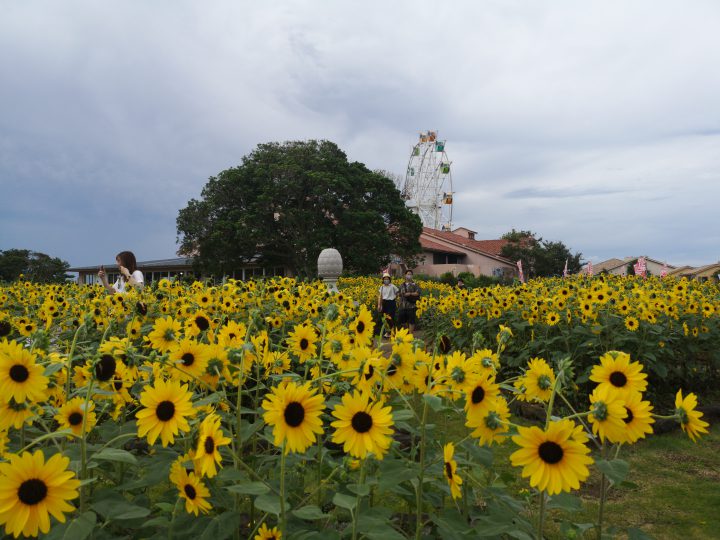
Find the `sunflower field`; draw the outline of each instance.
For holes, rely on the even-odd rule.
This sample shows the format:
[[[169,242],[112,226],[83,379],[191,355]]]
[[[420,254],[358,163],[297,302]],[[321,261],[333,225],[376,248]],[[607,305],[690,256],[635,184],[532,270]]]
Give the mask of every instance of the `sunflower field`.
[[[696,398],[712,394],[720,378],[720,292],[717,285],[669,279],[597,278],[545,279],[510,287],[458,290],[434,282],[422,282],[416,335],[397,328],[387,340],[380,339],[385,323],[374,312],[380,280],[373,278],[341,279],[340,293],[329,293],[324,284],[283,278],[217,285],[163,281],[138,291],[109,296],[99,287],[16,282],[0,288],[0,525],[9,537],[84,538],[241,538],[270,539],[541,538],[555,526],[546,519],[554,510],[577,506],[576,494],[594,469],[601,475],[595,524],[561,524],[568,535],[604,538],[613,520],[602,511],[609,492],[627,482],[628,466],[620,450],[651,435],[659,422],[674,422],[695,442],[709,432]],[[522,490],[510,486],[508,469],[522,482]]]

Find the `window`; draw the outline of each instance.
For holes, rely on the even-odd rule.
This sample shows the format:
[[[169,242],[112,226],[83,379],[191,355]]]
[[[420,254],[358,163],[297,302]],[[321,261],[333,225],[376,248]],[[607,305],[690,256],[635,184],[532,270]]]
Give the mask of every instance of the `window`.
[[[433,264],[459,264],[461,256],[457,254],[445,253],[433,253]]]

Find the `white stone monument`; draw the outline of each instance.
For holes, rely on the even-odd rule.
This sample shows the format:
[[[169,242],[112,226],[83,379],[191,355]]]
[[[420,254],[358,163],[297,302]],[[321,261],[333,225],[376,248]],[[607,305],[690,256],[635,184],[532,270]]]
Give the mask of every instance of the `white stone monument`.
[[[341,275],[343,268],[342,258],[339,252],[333,248],[327,248],[322,250],[318,258],[318,275],[326,285],[329,292],[338,292],[337,285],[337,278]]]

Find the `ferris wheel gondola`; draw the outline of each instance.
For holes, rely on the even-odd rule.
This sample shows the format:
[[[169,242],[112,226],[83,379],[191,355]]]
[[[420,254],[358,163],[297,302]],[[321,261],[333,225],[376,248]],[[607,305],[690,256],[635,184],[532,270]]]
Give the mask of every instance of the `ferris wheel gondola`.
[[[424,226],[435,229],[446,230],[451,230],[452,224],[453,191],[451,169],[451,163],[445,150],[446,142],[438,139],[436,131],[428,131],[419,134],[419,141],[414,145],[409,159],[403,187],[401,191],[408,207],[419,216]]]

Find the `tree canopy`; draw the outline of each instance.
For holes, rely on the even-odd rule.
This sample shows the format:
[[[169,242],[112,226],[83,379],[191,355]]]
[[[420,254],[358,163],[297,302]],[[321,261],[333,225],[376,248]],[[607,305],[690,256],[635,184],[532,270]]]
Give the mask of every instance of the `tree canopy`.
[[[501,255],[513,261],[521,260],[524,272],[528,278],[541,277],[561,276],[567,259],[568,273],[580,272],[582,255],[580,252],[574,254],[560,241],[555,242],[544,240],[535,233],[530,231],[518,231],[514,229],[501,237],[509,242],[501,249]]]
[[[393,181],[383,174],[371,171],[362,163],[348,161],[346,156],[333,142],[313,140],[262,144],[244,158],[239,166],[225,170],[210,179],[203,189],[200,200],[192,199],[178,214],[177,229],[180,254],[194,257],[201,270],[221,276],[251,261],[266,266],[284,266],[299,276],[314,276],[317,269],[317,258],[322,248],[333,247],[340,251],[346,270],[351,273],[373,273],[388,264],[391,253],[408,260],[421,251],[419,237],[422,227],[419,218],[407,209]]]
[[[22,275],[26,280],[43,283],[62,283],[72,277],[66,273],[70,267],[69,263],[58,258],[42,253],[24,249],[8,249],[0,252],[0,281],[14,281]]]

